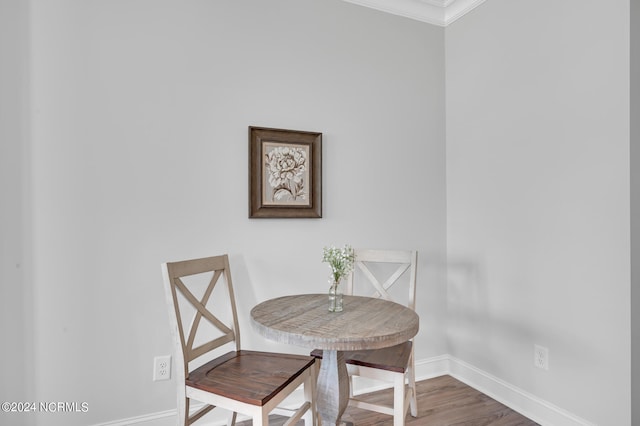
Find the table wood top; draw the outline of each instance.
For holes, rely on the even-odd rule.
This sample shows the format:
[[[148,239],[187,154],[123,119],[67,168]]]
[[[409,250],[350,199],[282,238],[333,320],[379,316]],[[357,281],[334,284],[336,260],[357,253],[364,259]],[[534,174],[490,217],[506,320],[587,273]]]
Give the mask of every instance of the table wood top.
[[[328,312],[328,296],[324,294],[306,294],[280,297],[260,303],[251,310],[252,325],[262,336],[275,341],[304,347],[346,351],[350,350],[377,349],[403,343],[416,335],[419,328],[419,316],[412,310],[402,305],[381,299],[357,296],[344,296],[344,308],[342,312]]]

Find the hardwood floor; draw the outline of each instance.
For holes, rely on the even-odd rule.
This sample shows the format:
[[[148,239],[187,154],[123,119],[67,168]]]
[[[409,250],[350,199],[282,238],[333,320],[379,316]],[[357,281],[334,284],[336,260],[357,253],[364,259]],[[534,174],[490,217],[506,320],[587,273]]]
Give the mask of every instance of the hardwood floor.
[[[442,376],[436,378],[417,382],[418,404],[418,417],[414,418],[408,413],[406,419],[406,425],[443,426],[533,426],[538,424],[450,376]],[[356,426],[393,426],[392,417],[359,409],[348,407],[343,416],[344,421],[352,422]],[[390,389],[369,394],[368,397],[377,402],[391,403],[393,396]],[[281,426],[284,421],[282,417],[272,416],[270,420],[270,426]],[[250,421],[238,424],[244,426],[252,425]],[[305,424],[301,421],[299,425]]]

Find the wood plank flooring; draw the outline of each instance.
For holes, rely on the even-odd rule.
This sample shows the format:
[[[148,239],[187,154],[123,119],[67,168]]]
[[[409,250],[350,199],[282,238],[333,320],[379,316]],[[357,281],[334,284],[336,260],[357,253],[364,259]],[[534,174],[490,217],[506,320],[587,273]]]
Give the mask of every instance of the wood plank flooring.
[[[407,426],[526,426],[534,426],[536,423],[487,396],[450,376],[442,376],[435,378],[417,382],[418,404],[418,417],[414,418],[408,413],[405,422]],[[348,407],[343,416],[344,421],[352,422],[356,426],[393,426],[392,416],[383,415],[360,409]],[[391,404],[393,396],[391,389],[387,389],[367,395],[372,401]],[[270,416],[270,426],[281,426],[284,422],[284,418],[277,416]],[[239,423],[240,426],[251,426],[251,421]],[[305,424],[300,421],[299,425]]]

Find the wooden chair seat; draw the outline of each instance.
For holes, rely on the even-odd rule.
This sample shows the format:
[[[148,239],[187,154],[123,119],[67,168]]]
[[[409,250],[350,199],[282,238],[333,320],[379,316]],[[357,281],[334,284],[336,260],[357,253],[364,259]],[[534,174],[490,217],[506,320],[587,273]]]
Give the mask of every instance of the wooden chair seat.
[[[263,406],[314,363],[314,357],[241,350],[237,352],[233,351],[208,362],[191,372],[185,381],[187,386],[199,389],[256,406]]]
[[[345,362],[349,364],[389,371],[401,373],[405,373],[409,365],[409,361],[411,354],[412,344],[411,340],[397,345],[382,349],[370,350],[348,351],[344,352]],[[311,355],[322,360],[322,350],[316,349],[311,352]]]

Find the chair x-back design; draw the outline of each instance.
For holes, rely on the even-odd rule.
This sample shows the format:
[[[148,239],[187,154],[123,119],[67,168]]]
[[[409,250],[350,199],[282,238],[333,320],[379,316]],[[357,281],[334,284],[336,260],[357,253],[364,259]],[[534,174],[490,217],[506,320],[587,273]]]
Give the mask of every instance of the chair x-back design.
[[[350,404],[358,407],[392,415],[394,416],[394,426],[404,425],[404,419],[409,405],[412,416],[417,416],[417,405],[415,385],[415,365],[413,340],[395,346],[376,350],[350,352],[347,356],[347,363],[350,379],[358,376],[394,382],[394,401],[393,408],[369,403],[360,400],[352,394]],[[417,251],[381,250],[360,249],[355,251],[355,267],[359,269],[367,280],[361,279],[371,286],[373,294],[364,294],[396,302],[390,292],[392,287],[400,285],[400,279],[405,273],[409,274],[408,280],[403,281],[405,296],[408,289],[408,297],[403,304],[415,311],[417,260]],[[374,269],[375,265],[381,266],[385,264],[396,270],[382,282]],[[348,275],[346,293],[350,294],[354,293],[356,270]],[[408,388],[404,383],[408,379]]]
[[[303,417],[307,426],[315,425],[316,420],[314,399],[316,370],[313,357],[275,353],[241,350],[237,313],[227,254],[219,256],[163,264],[164,282],[175,349],[178,408],[178,425],[190,425],[215,408],[220,407],[230,411],[229,424],[235,424],[236,412],[251,417],[255,426],[268,425],[268,415],[299,386],[304,385],[304,403],[291,415],[286,424],[294,424]],[[229,319],[224,320],[210,308],[215,305],[230,308]],[[190,414],[190,400],[205,404],[197,412]],[[215,290],[216,295],[226,292],[228,297],[225,301],[211,297]],[[200,332],[204,324],[210,328],[203,339]],[[225,346],[229,346],[230,351],[223,354]],[[184,319],[191,313],[191,321]],[[195,281],[194,277],[204,278]]]

